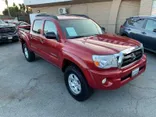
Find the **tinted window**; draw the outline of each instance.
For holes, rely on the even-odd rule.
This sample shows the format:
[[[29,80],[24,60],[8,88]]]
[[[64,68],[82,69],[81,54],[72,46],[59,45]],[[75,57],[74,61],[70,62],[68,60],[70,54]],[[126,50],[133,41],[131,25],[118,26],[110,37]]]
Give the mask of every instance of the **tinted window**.
[[[153,32],[154,29],[156,29],[156,21],[152,20],[148,20],[146,24],[145,29]]]
[[[40,34],[40,32],[42,29],[43,21],[41,20],[37,20],[34,22],[33,31],[34,32]]]
[[[132,18],[128,20],[128,24],[136,27],[142,28],[145,22],[145,19],[139,18]]]
[[[44,34],[48,33],[49,32],[55,32],[53,33],[57,34],[57,30],[55,24],[54,23],[50,21],[46,21],[45,23],[44,30]]]
[[[79,37],[83,36],[82,37],[95,35],[99,34],[103,34],[102,29],[101,31],[101,27],[99,27],[96,23],[89,19],[74,19],[70,20],[61,20],[60,23],[62,29],[66,35],[66,37],[70,39],[71,38]]]

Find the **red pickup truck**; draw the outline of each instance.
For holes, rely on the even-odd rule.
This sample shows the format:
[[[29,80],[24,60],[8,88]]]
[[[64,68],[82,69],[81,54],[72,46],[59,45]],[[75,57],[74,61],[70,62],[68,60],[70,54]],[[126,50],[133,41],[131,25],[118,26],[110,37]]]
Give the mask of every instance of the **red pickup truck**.
[[[92,20],[86,16],[80,15],[66,15],[56,16],[41,14],[37,15],[31,27],[32,28],[20,29],[19,31],[19,35],[22,46],[23,52],[27,61],[31,62],[35,60],[35,53],[44,59],[60,68],[64,73],[64,77],[66,86],[68,90],[72,97],[79,101],[83,101],[89,98],[93,92],[93,89],[113,90],[119,88],[135,78],[145,71],[146,67],[146,57],[144,54],[144,49],[142,44],[137,41],[133,40],[129,38],[106,33],[99,25]]]

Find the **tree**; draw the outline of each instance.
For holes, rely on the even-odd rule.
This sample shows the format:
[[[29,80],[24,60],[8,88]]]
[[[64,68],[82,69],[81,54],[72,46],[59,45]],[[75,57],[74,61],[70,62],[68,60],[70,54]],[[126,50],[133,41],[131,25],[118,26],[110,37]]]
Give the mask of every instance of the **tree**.
[[[28,13],[26,14],[32,13],[32,9],[29,7],[28,7],[23,4],[19,4],[19,8],[22,13]]]
[[[9,7],[4,10],[3,13],[5,15],[9,15],[7,11],[9,10],[7,9],[9,9],[11,16],[16,17],[17,17],[19,12],[19,8],[16,6],[12,6],[14,7]]]
[[[14,2],[13,4],[14,8],[16,5]]]
[[[12,7],[8,7],[8,8],[4,9],[3,13],[4,15],[9,15],[9,12],[10,12],[11,15],[9,16],[18,17],[19,15],[25,15],[30,13],[32,13],[32,9],[30,7],[28,7],[23,4],[20,4],[18,6],[14,2]],[[10,11],[8,12],[8,11]]]
[[[19,7],[22,12],[26,12],[26,11],[28,7],[23,4],[19,4]]]
[[[7,7],[7,12],[9,13],[7,13],[11,18],[10,10],[8,4],[8,0],[2,0],[6,2],[5,3]]]
[[[19,4],[19,9],[22,10],[22,4]]]

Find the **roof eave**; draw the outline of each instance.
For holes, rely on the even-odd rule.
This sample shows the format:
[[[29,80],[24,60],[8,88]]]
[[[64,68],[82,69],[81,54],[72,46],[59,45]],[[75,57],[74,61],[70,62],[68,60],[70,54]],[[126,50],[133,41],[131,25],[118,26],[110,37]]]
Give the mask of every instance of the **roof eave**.
[[[40,4],[26,5],[27,6],[34,8],[41,7],[54,6],[63,5],[76,4],[89,3],[96,2],[109,1],[113,1],[111,0],[71,0],[73,1],[68,1],[53,3],[48,3]]]

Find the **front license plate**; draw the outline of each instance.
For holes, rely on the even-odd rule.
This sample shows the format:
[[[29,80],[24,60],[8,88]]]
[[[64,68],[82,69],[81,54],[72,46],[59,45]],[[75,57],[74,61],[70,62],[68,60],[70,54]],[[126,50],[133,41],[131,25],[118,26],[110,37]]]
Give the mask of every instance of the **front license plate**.
[[[132,77],[136,76],[136,74],[137,76],[139,72],[139,68],[136,68],[136,69],[132,71]]]
[[[8,37],[9,41],[10,40],[14,37]]]

